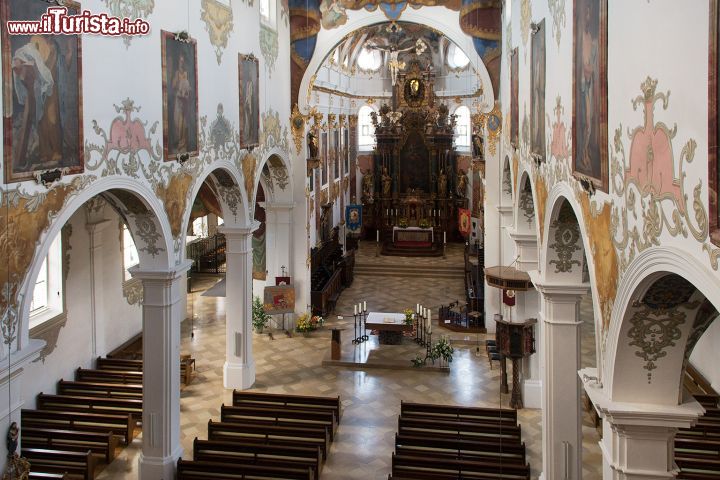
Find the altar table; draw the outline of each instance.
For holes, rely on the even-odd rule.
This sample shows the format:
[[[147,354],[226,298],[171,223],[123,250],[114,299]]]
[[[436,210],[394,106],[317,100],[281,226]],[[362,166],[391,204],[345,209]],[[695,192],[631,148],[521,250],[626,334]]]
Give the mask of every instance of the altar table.
[[[369,312],[365,325],[366,329],[375,330],[379,330],[379,344],[400,344],[403,332],[408,331],[412,331],[414,325],[405,325],[405,315],[400,313]]]
[[[393,242],[425,242],[434,243],[434,231],[432,227],[427,228],[415,227],[406,227],[404,228],[395,226],[397,227],[393,227]]]

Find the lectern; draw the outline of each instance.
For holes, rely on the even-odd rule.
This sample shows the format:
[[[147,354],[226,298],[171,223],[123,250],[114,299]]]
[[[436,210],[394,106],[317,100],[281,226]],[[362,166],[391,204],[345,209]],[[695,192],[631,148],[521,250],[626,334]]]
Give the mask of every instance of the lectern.
[[[523,408],[523,401],[520,386],[520,380],[519,375],[521,359],[529,356],[535,352],[534,326],[538,321],[535,319],[529,319],[523,322],[510,322],[498,319],[496,322],[496,342],[498,350],[501,354],[512,359],[513,371],[513,379],[512,392],[510,404],[511,408],[519,409]]]

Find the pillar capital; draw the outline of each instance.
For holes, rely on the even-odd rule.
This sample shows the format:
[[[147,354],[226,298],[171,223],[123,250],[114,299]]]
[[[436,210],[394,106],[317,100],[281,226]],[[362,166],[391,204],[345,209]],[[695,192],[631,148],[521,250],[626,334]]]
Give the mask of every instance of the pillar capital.
[[[535,288],[547,301],[562,302],[572,302],[577,301],[590,292],[590,283],[572,283],[572,284],[553,282],[547,282],[538,270],[528,272]]]
[[[179,264],[167,269],[143,269],[138,265],[129,269],[129,271],[133,278],[138,278],[144,281],[146,280],[153,281],[171,281],[181,277],[192,267],[192,260],[185,260]]]
[[[223,225],[218,227],[218,231],[223,234],[228,238],[234,237],[239,238],[244,236],[246,237],[251,235],[260,227],[261,223],[257,221],[253,221],[249,226],[241,227],[234,227]]]
[[[294,209],[296,205],[296,202],[265,202],[265,209],[271,211],[289,211]]]

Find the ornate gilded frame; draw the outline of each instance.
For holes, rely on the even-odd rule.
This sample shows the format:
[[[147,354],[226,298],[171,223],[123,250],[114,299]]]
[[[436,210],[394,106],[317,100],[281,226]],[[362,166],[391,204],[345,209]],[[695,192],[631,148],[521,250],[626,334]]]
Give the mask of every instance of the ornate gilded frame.
[[[720,143],[720,133],[718,129],[718,101],[720,97],[718,75],[719,62],[718,55],[718,48],[720,41],[718,0],[709,0],[709,35],[708,106],[708,192],[710,239],[716,245],[720,245],[720,209],[718,205],[718,194],[720,190],[718,183],[720,176],[718,170],[720,166],[718,160],[718,147]]]

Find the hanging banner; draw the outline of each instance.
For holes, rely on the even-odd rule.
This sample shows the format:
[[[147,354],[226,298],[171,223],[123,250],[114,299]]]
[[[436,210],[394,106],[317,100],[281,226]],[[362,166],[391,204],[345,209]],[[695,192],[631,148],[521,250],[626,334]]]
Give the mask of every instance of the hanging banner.
[[[347,232],[357,234],[361,233],[362,225],[362,205],[347,205],[346,208],[346,218]]]
[[[503,292],[503,303],[508,306],[513,307],[511,306],[515,306],[516,302],[516,292],[513,290],[508,290],[504,289]]]
[[[472,229],[471,216],[471,211],[467,209],[459,208],[458,211],[459,231],[464,237],[468,237],[470,234]]]

